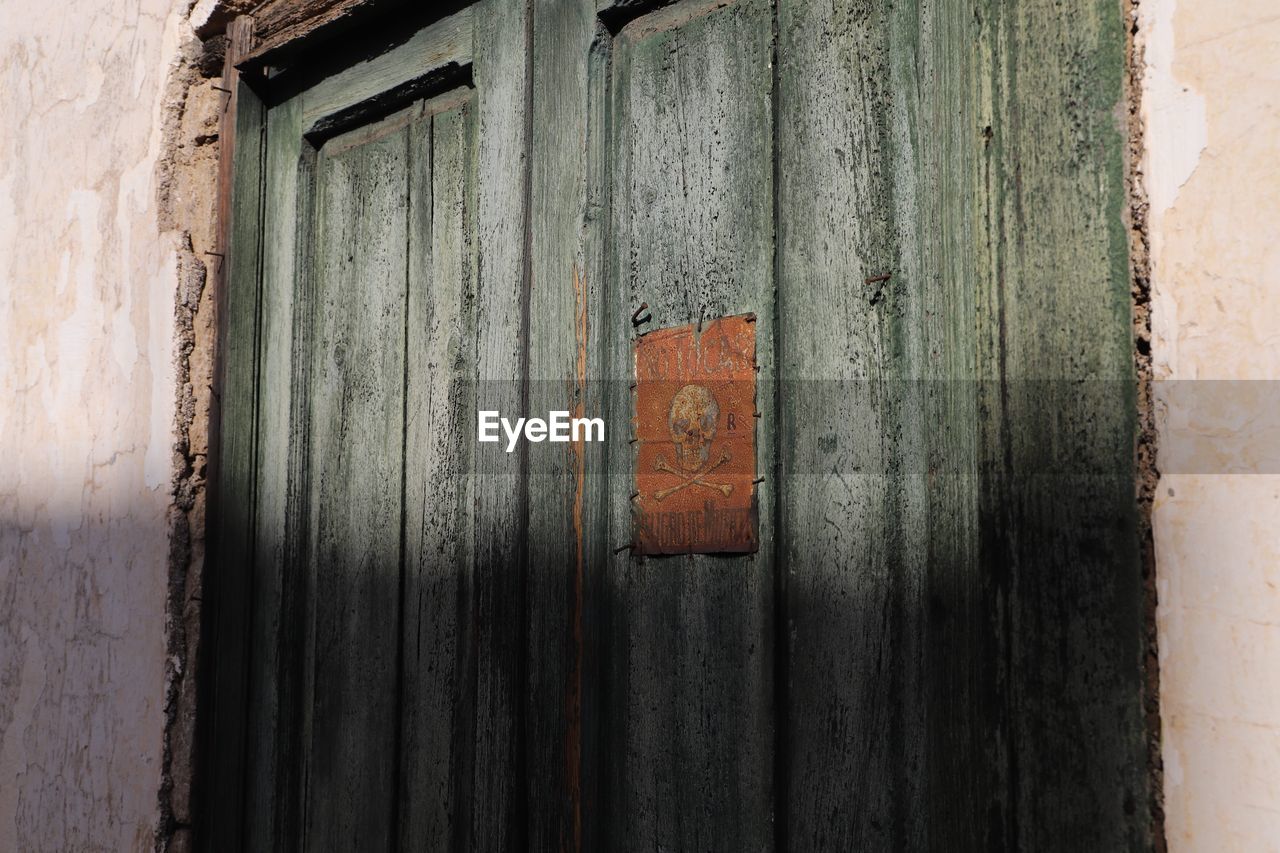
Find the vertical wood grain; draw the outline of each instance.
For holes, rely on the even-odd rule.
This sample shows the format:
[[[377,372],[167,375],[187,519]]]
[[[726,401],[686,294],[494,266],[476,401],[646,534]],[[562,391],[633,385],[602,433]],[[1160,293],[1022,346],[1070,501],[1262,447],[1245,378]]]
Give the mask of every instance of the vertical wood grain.
[[[406,369],[404,630],[402,657],[399,847],[408,850],[451,850],[467,836],[459,822],[460,803],[470,799],[473,645],[471,552],[474,546],[470,509],[473,499],[474,292],[475,272],[474,100],[425,117],[410,126],[409,288]]]
[[[773,350],[772,18],[768,3],[746,0],[719,9],[686,3],[637,19],[620,31],[613,46],[609,158],[611,229],[608,238],[608,313],[625,318],[643,301],[649,304],[658,327],[742,312],[756,312],[759,380],[766,389],[774,379]],[[614,558],[610,567],[611,668],[619,673],[601,747],[619,764],[617,787],[609,792],[609,845],[643,848],[758,850],[772,847],[773,786],[772,649],[773,529],[765,522],[758,554],[740,558],[699,556],[664,559]],[[625,542],[630,532],[630,455],[611,456],[614,538]],[[621,380],[632,376],[631,346],[624,329],[615,328],[609,344],[610,376]],[[772,469],[773,414],[766,402],[757,432],[757,471]],[[615,383],[625,403],[614,407],[612,424],[628,423],[630,404],[625,382]],[[760,517],[772,517],[773,486],[767,480],[760,490]]]
[[[254,540],[254,507],[259,279],[263,198],[262,165],[265,106],[233,70],[232,57],[247,47],[253,24],[247,19],[238,19],[230,29],[228,71],[224,76],[235,88],[222,131],[235,142],[223,156],[220,193],[227,203],[220,211],[221,227],[226,230],[219,302],[220,336],[215,381],[220,393],[215,395],[211,440],[218,449],[211,463],[211,504],[210,569],[205,576],[210,604],[207,613],[213,661],[206,679],[206,708],[212,712],[203,723],[210,748],[206,752],[205,794],[209,806],[204,815],[203,831],[207,850],[228,849],[241,844],[248,690],[247,663]]]
[[[601,570],[605,543],[599,492],[606,480],[601,444],[541,445],[529,454],[529,690],[528,697],[529,849],[575,851],[596,849],[586,835],[596,793],[590,766],[592,722],[597,717],[591,620],[598,611],[594,594]],[[531,263],[529,363],[530,415],[560,410],[587,417],[600,416],[600,336],[602,327],[623,328],[600,314],[601,279],[586,261],[588,108],[587,79],[588,52],[596,31],[594,9],[585,0],[555,0],[534,5],[533,27],[531,177]]]
[[[1136,403],[1133,367],[1122,155],[1124,139],[1115,117],[1123,98],[1123,37],[1121,11],[1105,1],[1064,8],[1045,2],[985,8],[980,44],[992,52],[986,85],[993,132],[982,174],[989,276],[981,291],[997,325],[992,355],[1002,381],[991,407],[1003,466],[989,488],[988,522],[999,527],[997,560],[1007,566],[1007,654],[1011,680],[1011,838],[1022,848],[1084,847],[1133,849],[1147,842],[1147,780],[1142,742],[1141,675],[1143,621],[1133,469]]]
[[[298,276],[296,239],[299,161],[301,154],[300,105],[296,100],[269,110],[266,123],[263,187],[268,203],[264,204],[260,315],[254,571],[247,603],[250,611],[248,672],[249,684],[247,771],[245,794],[245,843],[249,846],[273,847],[275,836],[277,780],[288,711],[280,706],[281,647],[285,602],[286,572],[290,570],[287,547],[290,448],[294,437],[290,422],[294,395],[293,346],[295,280]]]
[[[1111,120],[1122,71],[1119,10],[1098,2],[1063,11],[1053,4],[882,4],[849,1],[828,7],[782,1],[779,8],[780,306],[784,374],[819,378],[828,391],[806,402],[802,382],[783,391],[788,572],[789,661],[787,838],[792,849],[943,845],[967,849],[1134,849],[1148,844],[1141,721],[1139,575],[1133,519],[1131,367],[1119,165],[1121,141]],[[873,305],[863,277],[885,272],[893,276]],[[820,488],[840,470],[844,496]]]
[[[909,494],[922,472],[905,423],[913,392],[898,337],[909,280],[896,266],[888,160],[888,58],[884,16],[877,4],[782,2],[778,10],[777,123],[780,406],[785,593],[787,677],[784,725],[785,827],[793,850],[918,848],[922,846],[922,778],[927,697],[920,691],[922,558],[928,532]]]
[[[525,413],[528,339],[528,76],[529,4],[515,0],[489,0],[477,8],[473,75],[478,94],[477,173],[480,177],[477,204],[477,409]],[[470,815],[473,847],[485,850],[513,849],[525,846],[527,783],[524,743],[528,624],[526,593],[527,446],[507,455],[498,444],[477,447],[474,569],[477,625],[475,706],[474,813]]]
[[[288,486],[285,502],[285,539],[278,658],[278,718],[280,730],[276,733],[274,849],[305,849],[306,785],[313,718],[315,611],[316,568],[311,561],[311,511],[312,493],[310,477],[311,413],[317,260],[315,225],[316,168],[318,155],[314,147],[302,143],[296,163],[295,227],[292,293],[292,370],[289,413]]]
[[[1003,787],[1007,708],[1001,697],[1001,644],[994,578],[983,559],[979,510],[982,424],[977,313],[978,243],[974,200],[978,198],[976,162],[985,139],[969,104],[981,59],[972,48],[974,15],[958,7],[930,9],[914,4],[886,8],[891,89],[891,168],[899,262],[892,293],[904,305],[900,336],[910,344],[904,352],[908,377],[919,383],[913,396],[922,436],[919,459],[926,480],[924,542],[927,548],[925,595],[920,603],[925,654],[920,666],[928,728],[922,776],[928,808],[921,821],[929,843],[955,843],[958,847],[1005,849]]]
[[[311,559],[316,568],[312,699],[306,815],[308,848],[337,850],[387,846],[396,836],[390,824],[394,813],[397,715],[397,659],[400,598],[407,258],[408,133],[402,126],[388,132],[375,127],[330,140],[321,151],[318,168],[315,353],[313,357],[312,426],[310,474],[312,492]]]

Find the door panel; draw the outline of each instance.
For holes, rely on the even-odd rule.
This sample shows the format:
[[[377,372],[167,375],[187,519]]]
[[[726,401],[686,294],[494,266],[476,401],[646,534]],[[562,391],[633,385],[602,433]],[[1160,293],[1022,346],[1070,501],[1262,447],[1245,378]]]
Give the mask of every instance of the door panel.
[[[307,848],[344,849],[364,845],[442,843],[455,831],[456,794],[469,763],[455,748],[470,729],[471,626],[470,525],[466,510],[472,487],[470,437],[474,363],[475,217],[473,96],[463,88],[325,142],[316,158],[314,229],[309,237],[314,285],[309,427],[310,557],[304,562],[315,571],[310,632],[302,665],[314,680],[303,710]]]
[[[480,489],[472,451],[478,374],[506,349],[516,354],[518,334],[498,317],[518,317],[519,292],[502,260],[519,257],[519,184],[521,112],[523,62],[509,68],[504,49],[521,34],[522,21],[500,5],[477,27],[470,6],[427,24],[389,52],[376,39],[371,58],[336,65],[328,54],[242,89],[236,216],[244,231],[260,228],[258,240],[239,240],[230,260],[239,307],[228,334],[258,350],[257,362],[241,360],[230,386],[244,388],[245,416],[229,424],[236,439],[242,422],[256,459],[251,476],[227,480],[227,503],[244,505],[252,517],[237,533],[254,544],[252,559],[234,560],[222,549],[218,657],[229,689],[244,672],[242,700],[220,703],[213,733],[208,849],[232,850],[500,847],[515,821],[497,817],[517,801],[491,796],[473,824],[472,796],[477,785],[510,785],[517,697],[510,694],[519,620],[486,618],[512,599],[476,583],[510,583],[505,573],[481,572],[473,555],[499,538],[476,535],[476,519],[491,518],[512,487]],[[481,230],[515,233],[516,252],[499,239],[490,244],[487,268],[497,281],[484,312],[478,307]],[[505,729],[475,723],[481,715],[510,720]],[[486,80],[492,93],[480,104],[474,78]],[[261,181],[257,204],[251,202],[251,180]],[[502,769],[484,767],[486,748]],[[493,647],[509,649],[505,666]]]
[[[609,316],[627,316],[644,301],[660,326],[699,322],[700,318],[755,312],[760,387],[773,388],[773,324],[772,12],[766,1],[743,0],[725,5],[684,3],[639,17],[624,26],[612,41],[607,85],[610,96],[606,158],[611,230],[605,235]],[[609,567],[612,667],[620,679],[601,745],[617,762],[607,845],[634,849],[761,849],[772,845],[773,777],[773,535],[765,524],[758,553],[747,557],[694,556],[650,560],[619,553]],[[757,427],[757,471],[769,472],[772,464],[772,407],[766,393]],[[615,324],[611,352],[617,380],[625,380],[633,369],[626,327]],[[610,481],[630,491],[632,461],[630,452],[611,459]],[[759,489],[760,515],[770,517],[773,494],[767,480]],[[614,541],[629,541],[631,519],[624,514],[613,531]],[[625,399],[614,411],[631,410],[626,381],[615,384]],[[615,496],[623,508],[630,504],[625,494]],[[617,413],[610,423],[626,424]]]
[[[474,676],[471,555],[474,549],[471,508],[474,499],[473,454],[476,241],[475,236],[475,107],[473,94],[465,91],[456,105],[427,115],[410,128],[410,169],[405,454],[402,686],[400,718],[400,842],[402,849],[438,849],[456,837],[458,800],[468,784],[472,708],[466,686]]]
[[[306,833],[336,848],[387,844],[395,793],[398,639],[400,609],[401,522],[403,509],[407,226],[410,165],[408,128],[363,128],[327,142],[318,154],[315,229],[315,346],[312,364],[310,471],[311,499],[310,562],[316,569],[313,660],[315,687],[311,700]]]

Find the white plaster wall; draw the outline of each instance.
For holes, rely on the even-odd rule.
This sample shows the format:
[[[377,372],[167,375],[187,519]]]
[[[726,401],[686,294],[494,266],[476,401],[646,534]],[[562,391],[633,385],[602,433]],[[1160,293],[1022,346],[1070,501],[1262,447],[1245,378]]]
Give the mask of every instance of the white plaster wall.
[[[168,502],[175,392],[173,369],[176,242],[157,228],[156,164],[162,148],[162,93],[182,35],[183,5],[179,0],[0,0],[0,851],[78,850],[128,851],[153,848],[161,767]]]
[[[1273,0],[1140,0],[1140,30],[1144,47],[1143,115],[1146,126],[1145,182],[1149,197],[1153,296],[1153,362],[1158,383],[1161,479],[1154,508],[1167,836],[1171,851],[1280,850],[1280,480],[1280,386],[1271,382],[1227,383],[1212,380],[1280,380],[1280,6]]]

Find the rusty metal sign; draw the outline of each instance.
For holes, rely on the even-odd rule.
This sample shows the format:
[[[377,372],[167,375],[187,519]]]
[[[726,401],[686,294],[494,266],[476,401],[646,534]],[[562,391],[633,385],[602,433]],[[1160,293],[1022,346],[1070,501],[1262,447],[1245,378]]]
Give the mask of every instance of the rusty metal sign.
[[[750,553],[758,549],[756,494],[755,424],[756,418],[755,314],[714,318],[698,327],[692,324],[649,332],[636,340],[635,436],[636,452],[634,552],[639,554]]]

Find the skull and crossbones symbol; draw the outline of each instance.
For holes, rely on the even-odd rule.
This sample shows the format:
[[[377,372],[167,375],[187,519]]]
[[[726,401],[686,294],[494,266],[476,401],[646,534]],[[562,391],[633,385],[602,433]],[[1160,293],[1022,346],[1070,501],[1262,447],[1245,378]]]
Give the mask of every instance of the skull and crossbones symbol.
[[[733,492],[732,484],[710,482],[705,477],[729,460],[731,455],[722,448],[715,461],[709,461],[711,445],[716,433],[719,414],[718,404],[708,389],[701,385],[689,384],[679,389],[673,397],[668,415],[668,427],[674,443],[679,468],[672,466],[660,455],[655,459],[655,469],[678,477],[682,482],[654,493],[654,499],[660,501],[686,488],[697,485],[718,492],[727,497]]]

